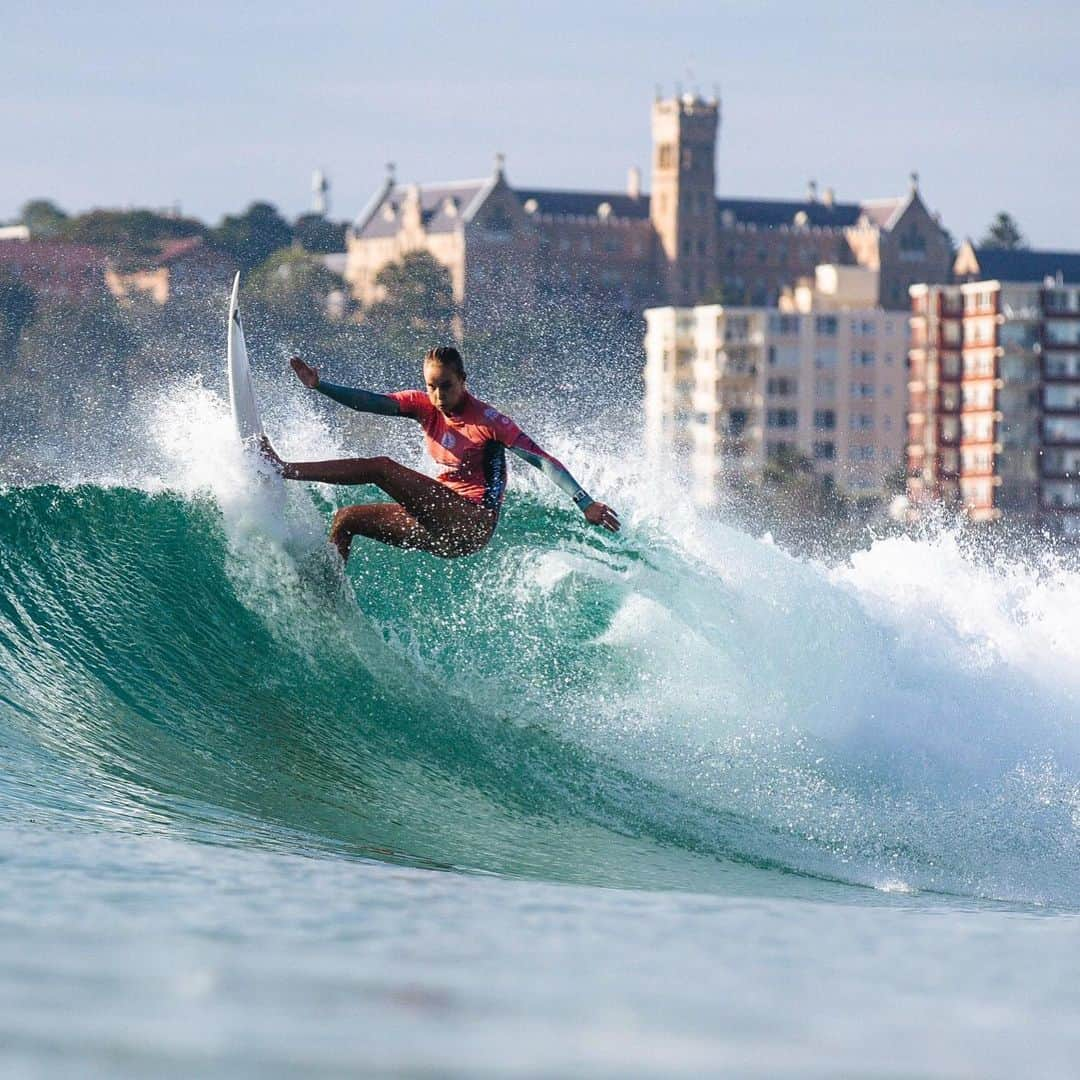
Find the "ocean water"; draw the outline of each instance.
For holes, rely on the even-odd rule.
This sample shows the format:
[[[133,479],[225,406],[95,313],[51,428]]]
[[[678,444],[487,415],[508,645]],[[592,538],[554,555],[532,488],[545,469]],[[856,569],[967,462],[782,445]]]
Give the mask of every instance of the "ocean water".
[[[498,536],[480,557],[448,562],[359,543],[345,575],[323,541],[338,491],[260,482],[230,437],[226,406],[217,394],[189,383],[140,417],[152,454],[116,467],[91,463],[62,483],[17,482],[0,489],[0,1067],[6,1076],[667,1075],[933,1077],[1076,1076],[1080,1047],[1080,572],[1061,555],[976,555],[960,533],[881,540],[836,566],[800,559],[721,520],[704,518],[639,466],[554,436],[583,480],[622,511],[624,533],[603,535],[518,468]],[[271,410],[286,454],[314,457],[340,448],[317,415]]]

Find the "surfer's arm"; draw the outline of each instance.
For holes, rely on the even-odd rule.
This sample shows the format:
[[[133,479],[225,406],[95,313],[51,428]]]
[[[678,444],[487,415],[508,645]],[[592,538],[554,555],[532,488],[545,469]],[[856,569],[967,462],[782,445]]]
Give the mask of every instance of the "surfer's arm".
[[[350,388],[326,382],[320,379],[314,389],[335,401],[357,411],[392,416],[402,415],[399,402],[389,395],[380,394],[357,388]]]
[[[506,446],[510,451],[541,471],[554,485],[569,495],[591,524],[602,526],[613,533],[619,531],[620,525],[617,514],[609,507],[593,499],[578,483],[564,465],[537,445],[531,438],[519,430],[517,436]]]
[[[595,501],[577,482],[564,465],[541,448],[526,434],[520,433],[508,448],[513,453],[541,471],[553,484],[568,495],[583,512]]]

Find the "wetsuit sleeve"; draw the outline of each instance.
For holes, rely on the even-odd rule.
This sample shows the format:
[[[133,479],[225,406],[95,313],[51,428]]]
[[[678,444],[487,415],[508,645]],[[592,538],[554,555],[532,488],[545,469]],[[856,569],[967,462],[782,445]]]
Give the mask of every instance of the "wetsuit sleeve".
[[[380,394],[361,389],[345,387],[320,380],[315,388],[321,393],[335,401],[357,411],[394,416],[404,414],[400,404],[393,396]]]
[[[541,471],[554,484],[571,497],[579,509],[583,511],[595,501],[577,482],[566,468],[561,463],[538,446],[529,436],[519,431],[513,442],[508,444],[508,449],[513,453]]]

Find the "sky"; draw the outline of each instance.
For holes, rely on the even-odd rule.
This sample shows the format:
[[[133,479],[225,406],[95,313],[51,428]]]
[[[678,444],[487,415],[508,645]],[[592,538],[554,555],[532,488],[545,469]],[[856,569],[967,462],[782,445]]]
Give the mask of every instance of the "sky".
[[[917,170],[924,199],[957,238],[979,237],[999,209],[1011,212],[1034,247],[1079,249],[1080,83],[1076,73],[1080,4],[1053,2],[761,2],[613,3],[606,0],[430,3],[297,2],[151,4],[111,0],[104,4],[0,1],[0,220],[11,220],[29,198],[51,198],[71,213],[99,206],[174,206],[211,223],[264,198],[291,217],[311,207],[311,172],[321,167],[331,179],[331,216],[348,220],[360,212],[393,161],[402,182],[485,177],[503,151],[509,181],[521,186],[624,190],[629,166],[641,166],[648,187],[651,104],[656,90],[719,88],[724,107],[717,162],[718,194],[799,198],[812,178],[845,201],[902,194]]]

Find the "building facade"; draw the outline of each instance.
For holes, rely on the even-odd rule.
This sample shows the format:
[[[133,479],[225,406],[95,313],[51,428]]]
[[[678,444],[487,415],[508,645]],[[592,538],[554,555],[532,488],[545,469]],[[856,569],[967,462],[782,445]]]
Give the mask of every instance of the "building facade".
[[[646,443],[650,456],[685,462],[695,499],[704,505],[713,502],[726,485],[760,482],[766,462],[801,457],[812,461],[815,472],[830,479],[839,490],[858,496],[883,496],[903,465],[905,442],[907,324],[904,316],[876,306],[876,273],[859,267],[819,266],[814,281],[803,283],[772,308],[714,305],[646,310]]]
[[[953,285],[918,285],[911,288],[912,307],[909,385],[908,494],[914,514],[934,505],[962,507],[973,521],[992,521],[1008,516],[1033,521],[1055,533],[1080,539],[1080,254],[976,249],[966,243],[957,256],[955,271],[961,282]]]
[[[720,102],[689,94],[655,100],[652,110],[652,192],[642,192],[640,173],[632,168],[624,193],[518,188],[508,182],[501,156],[491,176],[478,181],[399,185],[392,171],[348,232],[345,277],[355,298],[364,306],[380,298],[379,270],[409,252],[423,249],[448,269],[456,301],[466,316],[488,304],[529,297],[542,292],[588,298],[635,312],[659,303],[686,306],[708,300],[762,307],[776,303],[783,289],[824,263],[861,265],[878,272],[881,305],[906,310],[911,283],[948,281],[951,258],[948,236],[922,201],[915,177],[906,196],[846,204],[811,185],[804,200],[716,197],[716,151],[720,122]]]

